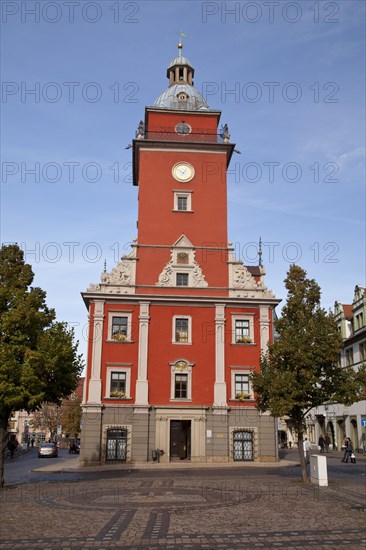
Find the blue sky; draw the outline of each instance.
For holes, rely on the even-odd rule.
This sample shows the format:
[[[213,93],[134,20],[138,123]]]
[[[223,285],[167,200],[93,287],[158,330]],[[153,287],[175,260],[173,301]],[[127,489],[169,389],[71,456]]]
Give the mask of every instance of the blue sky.
[[[166,1],[32,2],[2,1],[2,120],[1,241],[21,243],[36,274],[35,283],[47,291],[48,304],[55,308],[59,319],[75,325],[81,351],[85,353],[87,313],[80,294],[92,282],[98,282],[105,258],[110,271],[122,254],[129,252],[129,243],[136,237],[137,189],[131,182],[131,151],[124,148],[131,142],[146,105],[151,105],[167,86],[166,68],[177,53],[178,29],[186,33],[184,52],[195,68],[195,85],[205,96],[211,108],[220,110],[241,155],[234,154],[228,180],[229,214],[229,237],[244,263],[255,264],[253,243],[261,236],[268,284],[282,300],[286,297],[283,281],[292,260],[301,265],[321,285],[323,307],[333,307],[334,302],[351,303],[355,284],[365,286],[365,168],[364,164],[365,32],[365,2],[355,0],[332,2],[232,2]]]

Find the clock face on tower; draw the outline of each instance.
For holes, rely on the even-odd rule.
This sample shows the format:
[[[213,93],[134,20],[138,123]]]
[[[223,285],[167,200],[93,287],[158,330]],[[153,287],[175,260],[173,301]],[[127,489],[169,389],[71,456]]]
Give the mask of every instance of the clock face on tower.
[[[176,164],[175,164],[172,169],[172,174],[174,178],[178,181],[183,182],[187,182],[193,179],[194,175],[195,175],[195,171],[193,166],[187,162],[180,162]]]

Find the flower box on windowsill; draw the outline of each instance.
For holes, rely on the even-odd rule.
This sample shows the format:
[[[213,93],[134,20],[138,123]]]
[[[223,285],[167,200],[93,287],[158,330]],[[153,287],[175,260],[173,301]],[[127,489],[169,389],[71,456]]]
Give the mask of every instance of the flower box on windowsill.
[[[249,337],[244,337],[240,338],[237,338],[235,343],[242,344],[251,344],[253,343],[251,338]]]
[[[110,393],[110,398],[119,399],[127,399],[128,397],[126,395],[123,391],[116,390],[111,392]]]
[[[116,333],[112,335],[112,340],[116,342],[126,342],[127,340],[127,336],[124,334],[120,333]]]
[[[244,393],[236,393],[235,395],[235,399],[241,401],[241,402],[246,400],[250,400],[251,398],[250,394]]]

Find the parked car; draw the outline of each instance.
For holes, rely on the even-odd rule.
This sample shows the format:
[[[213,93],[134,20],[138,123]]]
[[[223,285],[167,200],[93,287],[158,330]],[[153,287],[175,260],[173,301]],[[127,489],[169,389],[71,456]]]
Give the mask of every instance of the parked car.
[[[58,455],[58,448],[56,443],[42,443],[39,445],[38,452],[38,456],[39,458],[44,457],[57,457]]]

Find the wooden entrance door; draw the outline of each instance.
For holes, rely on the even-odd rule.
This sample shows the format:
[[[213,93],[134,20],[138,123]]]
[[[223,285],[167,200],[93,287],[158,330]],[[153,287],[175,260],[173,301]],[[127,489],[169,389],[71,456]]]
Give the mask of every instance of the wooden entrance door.
[[[170,425],[170,460],[190,460],[191,456],[191,420],[171,420]]]

